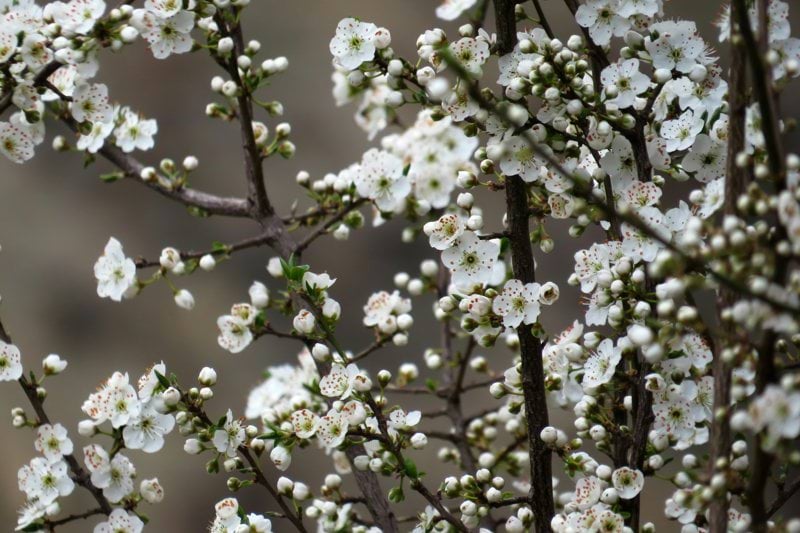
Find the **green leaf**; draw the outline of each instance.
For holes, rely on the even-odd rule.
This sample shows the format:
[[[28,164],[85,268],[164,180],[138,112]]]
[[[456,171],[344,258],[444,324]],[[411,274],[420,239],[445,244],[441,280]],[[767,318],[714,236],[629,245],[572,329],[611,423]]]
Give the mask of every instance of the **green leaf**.
[[[169,388],[171,385],[168,379],[163,375],[157,371],[154,370],[154,374],[155,374],[160,384],[165,388]]]
[[[107,183],[111,183],[119,180],[124,178],[125,174],[121,171],[112,172],[103,174],[99,176],[102,181]]]
[[[404,469],[409,478],[413,479],[417,479],[419,476],[419,472],[415,463],[410,459],[406,457],[404,465]]]

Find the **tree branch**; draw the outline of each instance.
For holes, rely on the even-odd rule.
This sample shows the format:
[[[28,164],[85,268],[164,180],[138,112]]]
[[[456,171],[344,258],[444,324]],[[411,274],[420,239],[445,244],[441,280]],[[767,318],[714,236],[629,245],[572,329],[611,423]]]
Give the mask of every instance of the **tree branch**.
[[[738,155],[744,148],[747,79],[746,72],[745,52],[742,46],[737,23],[740,5],[735,2],[731,6],[731,19],[729,39],[731,46],[731,62],[729,70],[729,82],[728,97],[729,119],[724,214],[729,215],[735,214],[737,198],[746,191],[748,181],[746,171],[735,163]],[[730,428],[729,424],[731,369],[721,356],[723,339],[712,339],[712,348],[714,355],[712,366],[712,374],[714,378],[714,392],[710,441],[709,479],[716,473],[718,460],[728,457],[730,444]],[[725,533],[728,528],[728,515],[729,503],[726,490],[721,494],[716,494],[709,508],[709,533]],[[724,309],[732,306],[736,300],[736,293],[727,287],[721,287],[717,305],[719,318]],[[733,334],[733,324],[723,325],[729,334]]]
[[[533,335],[529,326],[517,327],[522,365],[522,387],[524,395],[524,406],[528,435],[531,485],[529,501],[535,517],[533,528],[540,533],[549,532],[551,521],[555,513],[552,485],[551,451],[540,438],[540,433],[549,423],[549,417],[542,357],[542,341]],[[535,267],[530,238],[528,198],[527,186],[520,176],[507,176],[505,190],[508,233],[514,277],[524,284],[536,282]],[[498,39],[499,54],[511,53],[516,43],[516,23],[513,0],[494,0]]]
[[[96,501],[102,514],[108,515],[112,512],[112,507],[110,503],[104,495],[102,490],[93,485],[89,474],[81,465],[73,454],[63,456],[64,460],[72,473],[75,483],[87,490]],[[37,384],[29,381],[23,375],[18,381],[30,403],[37,417],[37,425],[50,424],[50,420],[44,409],[43,401],[37,394]],[[12,339],[0,320],[0,340],[9,344],[12,344]]]
[[[241,198],[221,197],[186,187],[170,188],[164,186],[160,180],[144,181],[141,176],[142,172],[147,166],[130,154],[125,153],[119,148],[106,142],[98,153],[124,173],[124,177],[143,185],[168,198],[189,207],[200,209],[206,214],[236,217],[250,217],[247,201]],[[62,121],[74,131],[79,131],[76,122],[69,117],[61,116]]]
[[[239,56],[244,54],[245,47],[240,19],[236,8],[231,8],[230,13],[234,19],[229,24],[225,19],[222,12],[218,12],[216,19],[221,31],[232,38],[234,42],[234,49],[225,62],[227,72],[239,89],[236,99],[238,104],[240,129],[243,150],[245,157],[245,169],[247,178],[248,194],[248,202],[254,219],[260,220],[274,214],[274,209],[269,200],[265,186],[261,154],[255,140],[255,134],[253,130],[253,110],[251,96],[247,87],[240,76],[237,60]]]

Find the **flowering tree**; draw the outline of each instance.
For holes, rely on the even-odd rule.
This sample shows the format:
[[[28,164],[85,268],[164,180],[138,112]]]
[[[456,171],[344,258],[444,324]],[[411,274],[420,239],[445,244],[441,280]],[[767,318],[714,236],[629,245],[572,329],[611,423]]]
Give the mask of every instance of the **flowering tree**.
[[[290,125],[260,122],[282,114],[281,103],[261,100],[262,87],[289,67],[286,58],[264,58],[258,41],[243,37],[248,0],[127,0],[110,11],[103,0],[56,1],[40,7],[34,0],[1,0],[0,5],[0,152],[16,163],[28,161],[45,138],[45,122],[61,121],[74,131],[75,140],[55,136],[53,148],[106,159],[117,168],[102,180],[131,180],[189,208],[194,215],[253,219],[260,229],[253,237],[197,252],[165,247],[158,260],[130,259],[112,236],[94,267],[98,296],[121,302],[160,282],[172,288],[176,305],[191,311],[195,297],[179,286],[181,277],[210,271],[242,249],[264,246],[273,251],[266,268],[272,280],[250,284],[249,298],[218,318],[219,346],[236,355],[267,336],[294,339],[300,348],[298,364],[273,367],[249,395],[245,412],[212,404],[218,374],[207,366],[190,385],[157,363],[136,382],[121,369],[86,399],[77,433],[85,443],[47,415],[45,382],[66,369],[67,362],[51,354],[39,372],[23,369],[20,350],[0,324],[0,381],[18,381],[31,405],[13,410],[13,426],[33,429],[36,457],[17,472],[26,499],[16,529],[43,532],[86,518],[95,532],[140,532],[146,522],[144,505],[161,502],[165,491],[154,476],[135,484],[135,453],[157,453],[177,425],[189,455],[204,455],[208,472],[228,471],[228,490],[265,490],[275,511],[243,508],[234,497],[221,498],[210,518],[213,532],[324,531],[653,531],[652,517],[642,516],[641,499],[656,483],[674,487],[663,509],[681,531],[800,531],[800,520],[782,517],[781,508],[800,488],[800,380],[798,374],[800,255],[799,157],[785,149],[777,96],[800,71],[800,40],[791,37],[785,0],[733,0],[718,19],[719,41],[730,49],[731,67],[724,69],[692,21],[666,19],[661,0],[565,0],[579,33],[558,39],[539,0],[447,0],[435,10],[441,19],[469,18],[453,38],[440,29],[426,30],[417,41],[418,58],[402,59],[393,52],[389,30],[351,17],[340,22],[330,43],[336,103],[357,103],[356,121],[378,144],[347,168],[317,180],[300,171],[296,181],[315,205],[279,215],[267,191],[264,167],[270,156],[293,157]],[[95,81],[101,58],[143,38],[157,60],[183,53],[207,54],[223,71],[211,80],[210,117],[239,123],[247,198],[222,197],[194,189],[188,182],[200,163],[194,156],[150,166],[133,153],[152,149],[158,124],[125,106],[111,104],[106,86]],[[363,307],[363,325],[375,333],[373,343],[358,349],[335,333],[342,316],[332,272],[303,262],[303,253],[320,238],[348,239],[370,216],[373,227],[391,218],[404,220],[403,240],[425,239],[433,250],[416,275],[394,274],[394,288],[374,293]],[[423,356],[433,377],[422,385],[414,362],[371,374],[358,365],[387,345],[406,345],[415,319],[436,321],[441,329]],[[544,255],[557,247],[547,230],[568,219],[575,271],[553,281],[537,278],[534,243]],[[558,299],[560,283],[577,285],[586,297],[566,331],[547,331],[539,320]],[[273,481],[300,454],[327,453],[333,468],[320,490],[285,476]],[[432,438],[445,443],[437,452],[452,474],[435,480],[416,467]],[[88,490],[96,505],[68,514],[61,505],[74,490]],[[436,411],[406,411],[402,405],[408,394],[425,395]],[[486,407],[469,413],[461,399],[469,391],[483,391]],[[503,194],[505,212],[485,212],[475,200]],[[434,294],[432,316],[412,314],[413,300]],[[557,408],[572,414],[573,427],[554,427],[548,416]],[[699,313],[695,297],[716,295],[713,313]],[[408,518],[394,510],[406,497],[420,507]],[[414,109],[413,125],[402,127],[399,108]],[[488,360],[475,350],[503,344]],[[447,431],[433,430],[433,418],[447,420]],[[291,328],[279,329],[279,315],[291,317]],[[494,29],[483,28],[487,14],[493,12]]]

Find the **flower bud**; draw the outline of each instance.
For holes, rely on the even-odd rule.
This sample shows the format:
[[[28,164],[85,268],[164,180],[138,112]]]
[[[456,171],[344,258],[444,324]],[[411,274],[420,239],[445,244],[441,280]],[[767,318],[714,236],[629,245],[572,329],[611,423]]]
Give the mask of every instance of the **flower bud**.
[[[203,367],[199,374],[198,381],[203,385],[209,387],[215,385],[217,381],[217,375],[216,371],[212,368],[208,367]]]
[[[50,354],[43,360],[42,364],[45,375],[55,375],[60,373],[66,368],[68,363],[64,360],[60,358],[57,354]]]
[[[183,309],[188,310],[192,310],[195,305],[195,301],[193,295],[187,289],[181,289],[176,292],[174,298],[176,305]]]
[[[290,451],[286,448],[281,445],[274,447],[270,453],[270,459],[278,470],[284,471],[290,466],[292,458]]]
[[[301,501],[306,500],[310,496],[310,492],[309,487],[305,484],[301,482],[296,482],[292,490],[292,496],[294,500]]]
[[[97,431],[96,426],[93,420],[81,420],[78,425],[78,432],[80,436],[86,437],[90,437],[96,434]]]
[[[314,331],[316,323],[314,315],[310,311],[303,309],[293,318],[293,328],[302,334],[308,334]]]
[[[160,265],[167,270],[171,270],[175,268],[181,261],[180,253],[176,249],[171,247],[167,247],[162,250],[159,260]]]
[[[157,478],[146,479],[141,482],[140,487],[140,493],[143,499],[149,503],[153,504],[160,503],[164,497],[164,491]]]
[[[184,446],[184,451],[191,455],[195,455],[200,454],[203,450],[203,446],[198,439],[190,438],[185,441]]]

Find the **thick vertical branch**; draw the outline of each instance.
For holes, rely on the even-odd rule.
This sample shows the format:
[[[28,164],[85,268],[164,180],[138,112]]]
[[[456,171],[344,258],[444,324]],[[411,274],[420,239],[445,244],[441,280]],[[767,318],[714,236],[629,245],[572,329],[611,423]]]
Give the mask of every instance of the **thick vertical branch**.
[[[772,74],[765,61],[768,42],[766,12],[766,0],[757,0],[759,20],[759,28],[762,33],[761,38],[757,40],[749,20],[746,0],[734,0],[733,4],[737,7],[736,17],[749,60],[752,73],[753,87],[760,109],[762,126],[766,147],[769,157],[768,163],[774,179],[781,181],[785,180],[785,170],[783,152],[780,135],[780,119],[777,108],[777,103],[772,85]]]
[[[728,94],[729,120],[724,215],[735,215],[737,198],[746,191],[748,180],[748,172],[736,164],[737,155],[744,149],[747,81],[745,52],[743,48],[737,24],[739,6],[734,2],[731,8],[731,20],[729,40],[731,44],[731,61],[729,71],[729,90]],[[712,347],[714,355],[712,370],[714,381],[713,415],[710,439],[709,473],[711,478],[718,469],[718,460],[728,458],[730,443],[730,401],[731,369],[721,356],[723,339],[718,339]],[[726,490],[721,494],[717,494],[711,503],[709,511],[709,532],[714,533],[725,533],[728,528],[728,513],[729,503]],[[721,287],[717,304],[719,315],[736,302],[737,294],[728,287]],[[734,334],[732,324],[723,325],[730,337]]]
[[[542,361],[542,342],[531,333],[530,327],[520,327],[518,331],[522,364],[522,380],[525,414],[528,431],[531,482],[530,503],[535,516],[534,530],[542,533],[550,531],[550,523],[555,512],[552,491],[552,475],[551,452],[539,436],[543,428],[549,425],[549,419]],[[535,282],[535,268],[529,232],[528,197],[526,185],[519,176],[507,176],[505,189],[509,239],[514,277],[525,283]],[[494,0],[499,52],[505,54],[512,51],[516,43],[516,29],[513,0]]]
[[[778,194],[786,186],[786,170],[780,130],[780,120],[775,92],[772,83],[772,73],[766,62],[768,39],[767,0],[756,0],[756,6],[760,35],[757,40],[751,25],[745,0],[735,0],[739,25],[752,72],[754,90],[761,112],[761,121],[770,172],[777,185]],[[768,512],[765,500],[765,494],[774,457],[762,449],[759,442],[755,442],[751,464],[751,475],[747,489],[747,501],[750,509],[754,532],[767,531]],[[758,348],[755,382],[757,395],[761,394],[769,384],[775,382],[777,375],[775,364],[775,344],[778,339],[777,333],[771,329],[765,332]],[[789,265],[787,257],[776,253],[771,282],[783,286],[785,283]],[[776,224],[775,242],[786,239],[786,233],[782,224]]]

